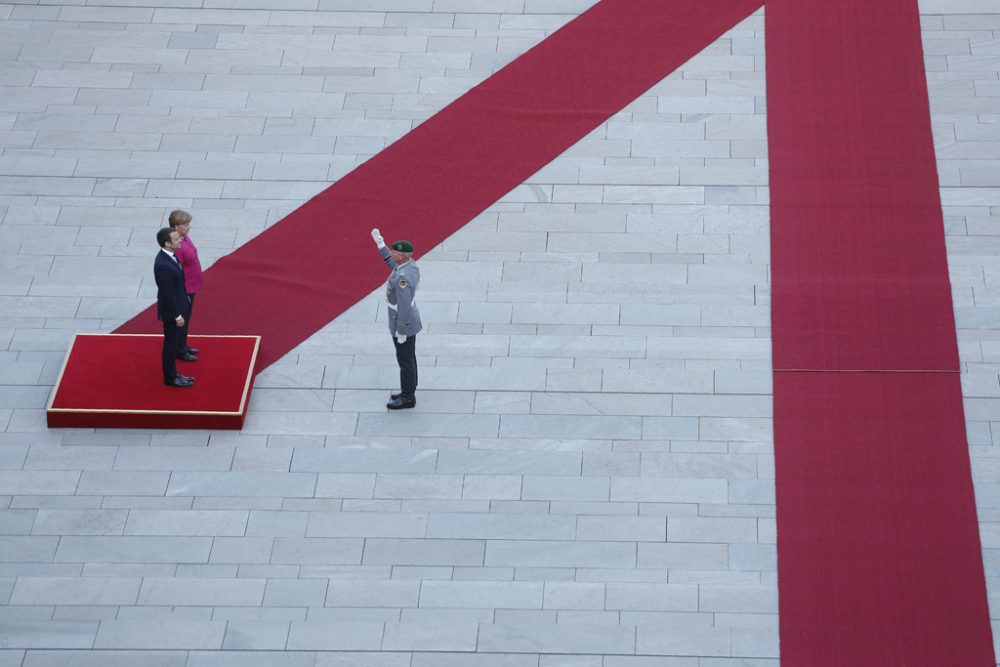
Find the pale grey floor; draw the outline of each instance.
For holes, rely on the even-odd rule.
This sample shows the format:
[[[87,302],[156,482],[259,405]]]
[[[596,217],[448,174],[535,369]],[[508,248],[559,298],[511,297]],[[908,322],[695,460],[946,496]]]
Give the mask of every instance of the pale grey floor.
[[[420,406],[408,414],[386,414],[383,405],[397,378],[378,293],[372,294],[260,376],[243,432],[46,430],[43,408],[73,331],[109,331],[151,301],[153,233],[175,206],[194,212],[192,235],[209,262],[240,245],[589,6],[594,0],[111,0],[0,5],[0,508],[0,666],[285,667],[774,667],[778,658],[768,274],[768,212],[763,13],[752,16],[423,258]],[[1000,248],[1000,8],[991,0],[923,1],[926,54],[963,364],[967,415],[992,607],[1000,570]]]

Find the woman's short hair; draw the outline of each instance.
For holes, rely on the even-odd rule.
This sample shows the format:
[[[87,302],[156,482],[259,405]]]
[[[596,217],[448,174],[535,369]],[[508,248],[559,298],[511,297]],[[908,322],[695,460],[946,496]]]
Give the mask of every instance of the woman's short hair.
[[[169,225],[171,228],[175,228],[180,225],[191,223],[192,218],[191,214],[186,211],[178,209],[171,212],[168,219]]]

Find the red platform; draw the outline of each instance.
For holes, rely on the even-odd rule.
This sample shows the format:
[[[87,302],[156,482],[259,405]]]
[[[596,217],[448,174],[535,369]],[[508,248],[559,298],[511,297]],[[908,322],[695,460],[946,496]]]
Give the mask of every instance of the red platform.
[[[162,381],[161,358],[162,335],[146,334],[76,334],[70,346],[47,408],[48,427],[175,428],[202,429],[240,429],[243,424],[252,387],[260,342],[260,336],[189,336],[189,343],[201,351],[197,362],[178,361],[178,371],[196,378],[195,386],[188,388],[168,387]]]

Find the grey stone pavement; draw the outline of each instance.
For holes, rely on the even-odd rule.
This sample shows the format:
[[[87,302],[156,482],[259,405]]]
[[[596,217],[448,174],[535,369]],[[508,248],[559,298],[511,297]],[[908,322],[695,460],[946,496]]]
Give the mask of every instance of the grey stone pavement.
[[[37,0],[0,6],[0,666],[299,667],[772,667],[779,664],[770,375],[768,206],[763,11],[750,17],[423,258],[420,405],[408,414],[389,414],[382,407],[397,378],[378,293],[372,294],[260,375],[243,432],[47,430],[43,410],[73,331],[109,331],[152,301],[153,234],[174,206],[194,213],[193,234],[207,263],[230,252],[592,4],[593,0]],[[995,0],[925,0],[920,7],[963,368],[963,385],[990,600],[997,615],[1000,565],[1000,7]]]

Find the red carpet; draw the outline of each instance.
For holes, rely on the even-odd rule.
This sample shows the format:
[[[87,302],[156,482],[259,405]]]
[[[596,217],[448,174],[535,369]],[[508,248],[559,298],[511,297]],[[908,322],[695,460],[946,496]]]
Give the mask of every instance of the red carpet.
[[[781,656],[783,666],[983,666],[995,664],[965,430],[957,351],[916,0],[821,2],[814,0],[773,0],[766,9],[767,83],[771,202],[775,432]]]
[[[206,274],[192,330],[216,334],[252,334],[262,336],[260,369],[264,369],[377,287],[385,278],[385,269],[367,232],[378,225],[388,239],[406,238],[415,243],[418,255],[431,249],[760,6],[762,0],[671,0],[667,9],[663,0],[604,0],[235,252],[219,260]],[[158,332],[154,309],[148,309],[116,330],[125,333]]]
[[[190,344],[201,350],[200,360],[192,363],[178,362],[178,371],[196,377],[195,387],[181,389],[163,385],[160,355],[163,335],[130,335],[76,334],[47,409],[48,426],[54,427],[181,428],[216,429],[238,429],[242,427],[252,386],[253,371],[259,340],[255,337],[215,336],[190,336]]]

